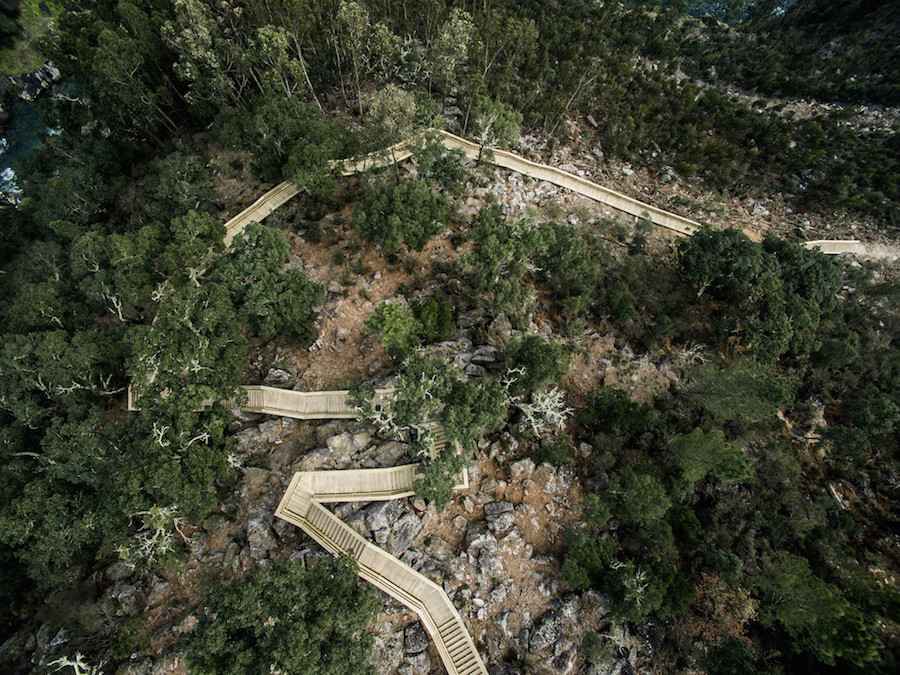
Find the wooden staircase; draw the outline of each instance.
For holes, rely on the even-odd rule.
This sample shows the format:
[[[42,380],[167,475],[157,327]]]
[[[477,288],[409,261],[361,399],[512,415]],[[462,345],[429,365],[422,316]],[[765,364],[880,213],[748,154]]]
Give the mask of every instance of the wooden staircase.
[[[299,472],[295,474],[276,511],[276,516],[301,528],[330,553],[349,556],[357,562],[359,576],[399,601],[414,611],[433,640],[447,671],[452,675],[486,674],[486,668],[459,614],[441,587],[431,580],[365,539],[330,512],[321,502],[354,501],[383,501],[413,494],[412,488],[417,472],[417,464],[387,468],[337,471]],[[469,484],[464,470],[457,487]]]

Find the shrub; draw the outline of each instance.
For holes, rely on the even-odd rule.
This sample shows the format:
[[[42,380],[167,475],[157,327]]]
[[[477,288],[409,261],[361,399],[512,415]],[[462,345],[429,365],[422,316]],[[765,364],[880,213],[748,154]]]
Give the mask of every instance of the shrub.
[[[404,245],[420,251],[433,236],[443,231],[453,212],[453,207],[447,199],[433,190],[428,183],[418,180],[409,180],[390,187],[373,188],[354,211],[354,224],[361,237],[388,253],[395,253]]]
[[[216,588],[204,598],[203,614],[193,635],[190,659],[199,672],[223,674],[264,673],[276,671],[314,675],[325,673],[352,675],[367,670],[373,639],[366,629],[376,616],[380,603],[377,593],[373,588],[358,581],[351,561],[331,558],[320,558],[309,562],[308,568],[295,561],[287,561],[256,572],[225,587]]]

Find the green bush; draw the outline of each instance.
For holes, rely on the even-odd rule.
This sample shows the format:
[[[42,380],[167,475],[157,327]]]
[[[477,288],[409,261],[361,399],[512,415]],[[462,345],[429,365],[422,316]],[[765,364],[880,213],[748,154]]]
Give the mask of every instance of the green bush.
[[[529,333],[510,341],[505,350],[504,357],[507,368],[518,372],[513,375],[516,379],[509,388],[510,396],[522,396],[562,379],[567,372],[571,355],[564,345],[555,339]]]
[[[258,571],[225,587],[214,589],[203,600],[203,610],[197,628],[191,635],[190,661],[198,673],[223,674],[266,673],[275,671],[314,675],[322,673],[353,675],[368,670],[373,636],[367,631],[380,606],[377,592],[370,586],[357,580],[353,562],[328,557],[310,560],[308,568],[295,561],[284,562]]]
[[[453,207],[445,197],[437,192],[425,181],[408,180],[391,187],[386,186],[373,188],[357,206],[354,212],[354,225],[362,238],[388,253],[395,253],[404,245],[415,250],[421,250],[430,239],[444,230],[453,213]]]

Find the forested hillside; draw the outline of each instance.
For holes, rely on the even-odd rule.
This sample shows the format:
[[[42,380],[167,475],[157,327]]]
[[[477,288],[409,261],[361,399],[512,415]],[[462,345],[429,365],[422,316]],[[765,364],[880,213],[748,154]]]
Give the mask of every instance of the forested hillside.
[[[476,2],[371,0],[74,0],[54,10],[50,29],[32,41],[11,21],[0,25],[7,63],[36,53],[59,69],[62,80],[37,105],[48,130],[39,147],[13,166],[18,191],[0,206],[0,668],[5,672],[360,672],[441,672],[434,650],[410,646],[414,616],[380,599],[354,575],[353,561],[334,562],[271,514],[294,471],[420,464],[416,496],[395,507],[343,505],[335,513],[448,591],[491,672],[824,672],[893,672],[898,645],[897,446],[900,415],[896,246],[900,223],[900,29],[890,2],[728,3],[718,18],[690,16],[679,3],[529,0]],[[490,164],[492,146],[555,165],[703,223],[697,235],[685,238]],[[323,424],[267,418],[241,411],[245,383],[304,390],[350,390],[361,420]],[[226,244],[224,223],[282,180],[297,184],[297,197]],[[801,241],[852,236],[871,244],[874,258],[826,257]],[[361,156],[410,141],[411,160],[381,152],[382,170],[343,175]],[[445,128],[480,144],[478,161],[446,149],[428,128]],[[371,404],[375,387],[397,387],[389,413]],[[444,451],[428,454],[435,426],[446,435]],[[454,493],[454,480],[468,466],[471,487]],[[140,411],[126,411],[128,385]]]

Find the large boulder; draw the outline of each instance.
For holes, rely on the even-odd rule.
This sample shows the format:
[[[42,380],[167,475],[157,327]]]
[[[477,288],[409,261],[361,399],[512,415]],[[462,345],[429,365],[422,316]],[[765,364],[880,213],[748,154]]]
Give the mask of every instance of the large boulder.
[[[269,551],[277,547],[277,541],[274,532],[264,518],[252,518],[248,523],[247,528],[247,537],[250,550],[250,556],[257,561],[267,557]]]
[[[408,513],[402,517],[392,526],[390,534],[387,541],[387,548],[393,555],[398,556],[402,555],[411,545],[422,528],[422,522],[414,513]]]
[[[561,638],[563,631],[563,617],[561,612],[557,610],[551,610],[546,612],[538,618],[530,635],[528,644],[530,653],[535,654],[543,651],[553,645]]]
[[[405,654],[417,654],[428,649],[429,637],[420,623],[416,622],[408,626],[404,632],[404,650]]]

